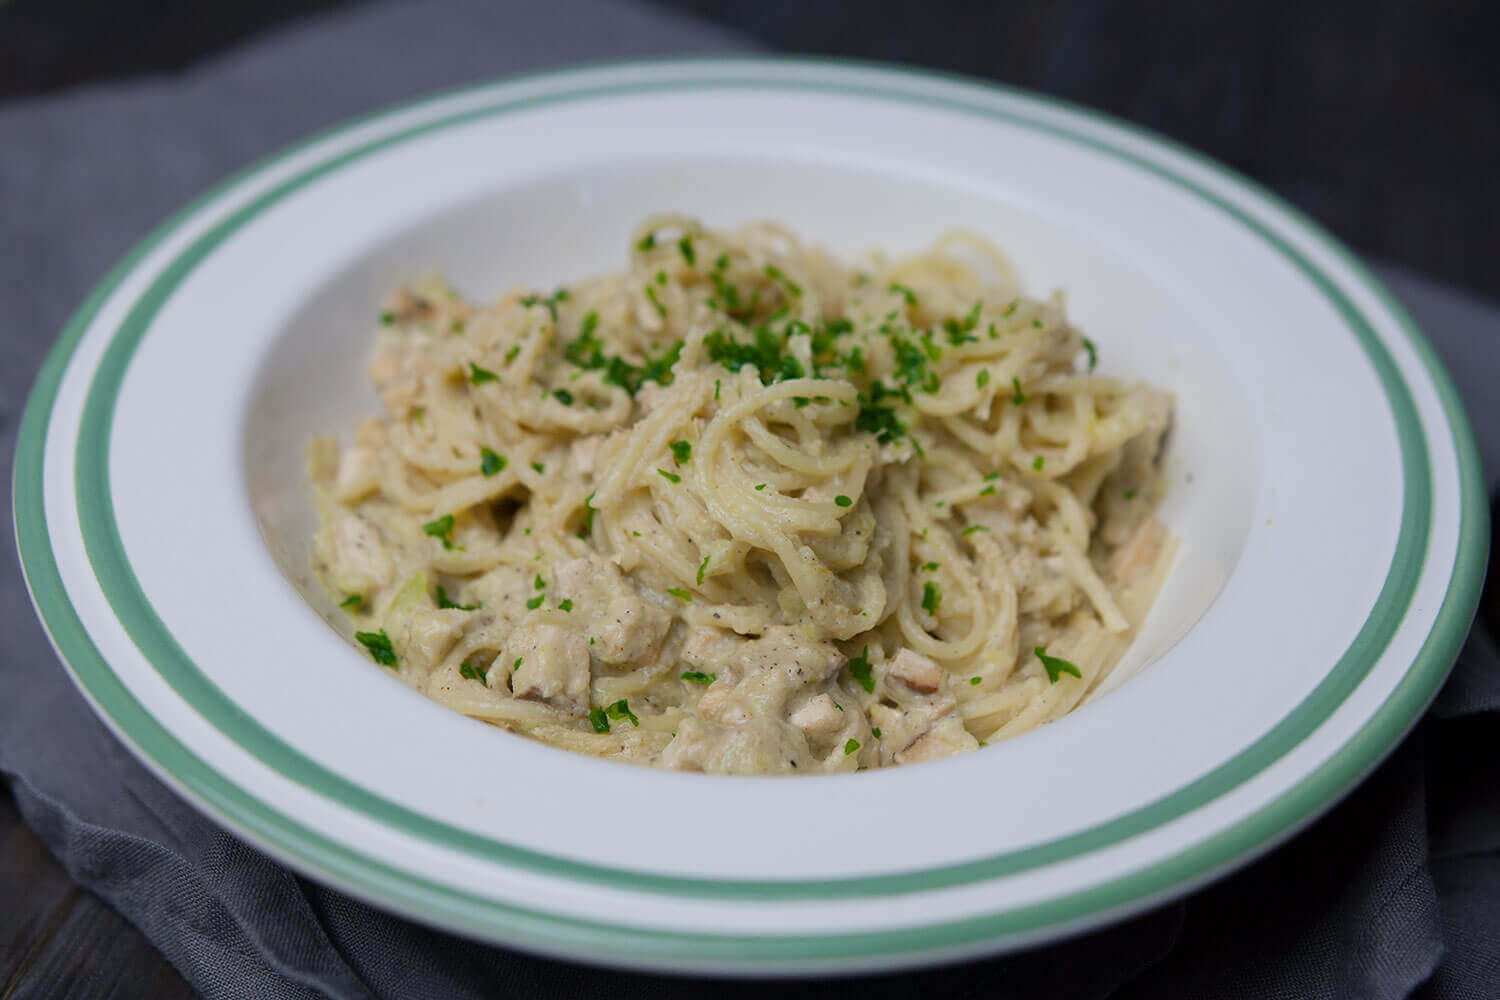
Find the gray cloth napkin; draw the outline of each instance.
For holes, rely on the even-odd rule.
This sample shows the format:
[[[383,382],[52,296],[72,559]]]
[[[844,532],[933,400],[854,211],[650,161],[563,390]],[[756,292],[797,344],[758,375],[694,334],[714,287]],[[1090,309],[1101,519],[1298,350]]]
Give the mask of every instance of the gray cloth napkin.
[[[1500,997],[1500,675],[1493,638],[1477,630],[1433,713],[1378,772],[1330,815],[1258,864],[1187,899],[1082,938],[997,960],[856,981],[787,983],[773,990],[783,996],[1068,997]],[[751,48],[720,29],[647,7],[599,0],[501,4],[470,2],[376,5],[305,22],[181,75],[0,105],[0,448],[10,452],[29,382],[65,318],[115,258],[164,215],[235,168],[311,130],[389,101],[441,87],[568,61]],[[75,877],[134,921],[200,991],[213,997],[366,997],[763,996],[765,986],[613,973],[483,946],[403,921],[290,873],[200,815],[149,775],[95,719],[54,660],[13,569],[0,574],[0,764],[24,815]],[[1500,384],[1500,311],[1402,272],[1383,273],[1447,356],[1474,411],[1491,480],[1500,468],[1500,407],[1481,389]]]

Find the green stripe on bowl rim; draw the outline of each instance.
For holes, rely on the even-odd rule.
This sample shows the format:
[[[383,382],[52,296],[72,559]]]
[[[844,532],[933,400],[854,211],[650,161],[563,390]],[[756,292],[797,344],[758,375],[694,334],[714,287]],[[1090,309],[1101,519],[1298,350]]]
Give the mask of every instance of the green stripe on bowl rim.
[[[1430,465],[1417,411],[1392,359],[1365,319],[1333,281],[1281,237],[1234,205],[1162,165],[1057,124],[977,103],[982,96],[921,92],[938,75],[790,60],[671,61],[608,66],[625,75],[671,68],[688,72],[629,84],[576,86],[576,69],[517,78],[513,82],[554,84],[543,94],[486,104],[365,143],[286,179],[201,235],[160,273],[116,333],[95,375],[79,436],[76,474],[84,539],[99,583],[133,640],[167,682],[226,736],[293,781],[414,836],[527,870],[640,891],[718,898],[763,899],[826,898],[920,891],[993,878],[1070,858],[1144,832],[1222,795],[1284,755],[1335,710],[1372,667],[1403,619],[1425,557],[1431,512]],[[1403,456],[1403,515],[1396,553],[1372,613],[1350,648],[1308,698],[1258,742],[1210,774],[1129,815],[1056,842],[959,865],[864,878],[767,883],[679,877],[597,867],[497,842],[418,815],[331,774],[278,740],[226,698],[180,649],[152,610],[124,557],[109,498],[107,460],[110,424],[121,378],[156,309],[206,254],[257,213],[301,186],[379,149],[475,118],[604,95],[685,89],[812,90],[926,105],[1005,121],[1088,146],[1171,181],[1237,219],[1292,262],[1329,299],[1369,355],[1392,408]],[[1459,458],[1462,496],[1459,550],[1445,600],[1413,666],[1381,708],[1343,747],[1290,790],[1248,818],[1156,865],[1058,899],[960,921],[872,934],[750,937],[650,932],[545,914],[451,889],[353,851],[271,809],[209,767],[159,725],[109,670],[68,602],[46,534],[41,481],[42,451],[53,402],[72,351],[104,302],[142,259],[202,208],[250,177],[326,139],[389,115],[497,86],[489,83],[391,108],[313,137],[233,176],[158,228],[110,272],[70,322],[42,370],[23,420],[15,469],[16,526],[23,567],[45,625],[80,685],[125,740],[184,793],[277,855],[363,896],[447,926],[553,952],[564,934],[568,950],[631,961],[645,952],[656,959],[800,962],[922,954],[1030,932],[1147,902],[1221,869],[1294,831],[1338,798],[1384,756],[1415,721],[1444,678],[1475,611],[1487,548],[1488,524],[1477,451],[1456,392],[1429,345],[1389,294],[1347,251],[1289,206],[1215,163],[1133,127],[1049,99],[989,88],[1105,124],[1207,165],[1302,228],[1341,259],[1399,320],[1440,394]],[[810,69],[838,78],[824,81],[786,80],[787,67]]]

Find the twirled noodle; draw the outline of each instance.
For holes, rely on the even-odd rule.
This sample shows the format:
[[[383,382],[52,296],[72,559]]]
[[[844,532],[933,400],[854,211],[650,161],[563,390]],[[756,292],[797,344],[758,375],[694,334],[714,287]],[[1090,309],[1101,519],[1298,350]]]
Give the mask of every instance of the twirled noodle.
[[[924,254],[845,266],[772,222],[721,233],[681,215],[648,218],[632,237],[628,270],[544,293],[511,292],[489,305],[470,304],[437,278],[399,290],[388,303],[370,373],[385,406],[346,446],[320,438],[308,450],[321,524],[314,566],[356,623],[358,641],[402,680],[456,710],[571,750],[669,767],[743,773],[843,771],[932,759],[1018,734],[1070,711],[1111,669],[1154,599],[1175,545],[1152,515],[1162,489],[1156,462],[1171,410],[1164,392],[1092,373],[1098,349],[1066,320],[1062,297],[1025,299],[1005,255],[975,234],[948,233]]]

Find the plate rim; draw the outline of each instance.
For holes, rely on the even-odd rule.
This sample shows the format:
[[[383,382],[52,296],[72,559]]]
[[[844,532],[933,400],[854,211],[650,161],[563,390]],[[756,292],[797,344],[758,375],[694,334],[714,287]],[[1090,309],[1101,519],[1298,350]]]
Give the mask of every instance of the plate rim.
[[[1074,919],[1117,912],[1118,908],[1181,889],[1190,879],[1208,877],[1211,872],[1243,861],[1250,854],[1292,833],[1336,801],[1383,758],[1420,715],[1446,675],[1475,611],[1487,552],[1488,518],[1476,515],[1483,506],[1484,492],[1473,435],[1451,380],[1415,324],[1382,285],[1340,243],[1279,198],[1214,161],[1145,130],[1094,111],[1039,94],[944,74],[849,61],[784,58],[754,59],[687,59],[619,61],[501,78],[396,103],[322,131],[262,159],[226,179],[167,220],[132,249],[100,282],[69,322],[43,366],[24,413],[13,473],[16,536],[24,573],[40,617],[63,661],[94,707],[157,773],[169,776],[173,785],[232,829],[252,837],[260,845],[274,844],[280,857],[292,856],[301,866],[354,889],[355,893],[389,905],[393,899],[404,899],[404,911],[423,913],[430,919],[473,934],[473,913],[459,923],[434,911],[422,887],[458,899],[461,911],[476,903],[487,909],[499,906],[502,912],[493,914],[493,930],[514,941],[515,923],[540,919],[551,924],[538,950],[556,950],[555,937],[559,921],[573,937],[567,954],[593,954],[603,943],[596,936],[602,931],[611,949],[627,959],[642,947],[641,936],[649,938],[658,957],[704,959],[703,947],[713,941],[728,948],[720,956],[727,960],[746,958],[748,944],[777,942],[772,936],[731,935],[719,936],[639,929],[530,910],[479,896],[463,901],[464,893],[351,851],[265,806],[254,795],[212,769],[159,724],[113,673],[83,628],[69,600],[49,543],[42,501],[41,465],[47,427],[59,384],[79,340],[105,302],[142,259],[201,210],[248,179],[310,147],[374,121],[440,103],[455,96],[493,90],[497,99],[478,109],[458,112],[376,139],[307,168],[254,199],[247,208],[311,173],[319,175],[370,151],[453,122],[495,112],[507,104],[503,92],[506,85],[560,81],[560,91],[568,91],[568,83],[600,70],[624,73],[658,72],[662,69],[706,69],[712,74],[730,68],[745,70],[744,77],[714,82],[739,89],[765,88],[778,81],[751,78],[757,73],[774,75],[790,65],[843,76],[845,88],[872,98],[899,96],[867,82],[872,78],[896,91],[908,86],[907,100],[954,107],[960,100],[915,93],[931,81],[980,91],[978,97],[999,95],[1045,110],[1059,110],[1123,133],[1204,165],[1306,232],[1351,270],[1351,286],[1364,285],[1407,336],[1436,393],[1455,449],[1459,475],[1459,517],[1457,549],[1444,597],[1423,645],[1389,696],[1344,744],[1275,798],[1231,826],[1192,844],[1168,859],[1113,880],[1007,912],[989,913],[950,923],[928,923],[908,930],[781,939],[786,946],[762,958],[796,961],[890,954],[894,945],[904,954],[915,954],[1057,926]],[[1072,134],[1065,128],[969,103],[964,110],[1058,133],[1126,158],[1207,198],[1268,239],[1328,296],[1345,319],[1360,312],[1322,271],[1252,218],[1187,179],[1095,137]],[[97,389],[113,355],[129,338],[121,332],[137,319],[142,333],[150,321],[141,308],[184,258],[224,225],[240,217],[242,208],[208,229],[164,267],[132,307],[125,322],[112,333],[105,355],[92,374],[84,412],[103,406],[107,416],[114,409]],[[835,880],[860,884],[841,894],[862,896],[964,883],[1011,873],[1007,871],[974,873],[972,868],[992,859],[952,866],[948,870],[964,869],[947,882],[931,882],[933,870]],[[1425,458],[1425,440],[1420,416],[1413,403],[1410,421],[1402,421],[1391,398],[1391,381],[1403,393],[1409,393],[1408,385],[1392,359],[1383,368],[1370,346],[1385,350],[1378,336],[1356,336],[1375,366],[1392,408],[1402,446],[1404,477],[1410,490],[1413,474],[1407,453],[1407,437],[1414,434]],[[100,458],[108,452],[107,420],[103,436],[86,447],[82,430],[75,451],[80,496],[108,506],[108,491],[85,491],[84,454],[94,449]],[[105,579],[121,566],[130,574],[121,549],[119,566],[102,565],[95,550],[110,539],[94,535],[85,527],[84,533],[91,563],[113,610],[126,623]],[[1387,580],[1359,636],[1363,636],[1380,611],[1401,558],[1412,507],[1410,494],[1404,498],[1401,536]],[[1431,517],[1430,503],[1422,512],[1424,519],[1415,567],[1406,571],[1414,586],[1425,562]],[[1402,624],[1409,607],[1403,599],[1396,608],[1384,610],[1393,620],[1389,631],[1370,655],[1371,665]],[[645,85],[652,90],[677,89],[706,81],[668,76]],[[698,891],[722,895],[736,883],[712,879],[686,879],[700,884]],[[559,873],[575,877],[596,878],[601,865],[562,859],[565,865],[585,873]],[[865,946],[851,951],[840,947],[811,953],[805,949],[852,938]],[[631,882],[668,883],[673,878],[655,873],[625,872]],[[746,883],[758,887],[744,898],[797,898],[797,894],[764,893],[763,883]],[[825,89],[808,80],[782,81],[775,89]],[[917,878],[921,885],[898,882],[883,890],[871,887],[870,882]],[[1430,489],[1431,466],[1423,460],[1419,487]],[[1122,898],[1099,898],[1098,906],[1081,900],[1112,889]],[[1029,914],[1038,918],[1025,927],[1004,920]],[[691,957],[675,949],[676,940],[691,942]],[[827,896],[830,885],[810,882],[819,896]],[[583,87],[585,93],[567,92],[563,99],[581,99],[593,88]],[[952,930],[953,935],[938,941],[924,935]],[[389,883],[391,879],[412,883],[402,892]],[[328,848],[345,851],[350,857],[331,857]],[[142,645],[135,629],[125,625],[133,641]],[[1231,763],[1259,745],[1259,741],[1231,759]],[[1137,882],[1156,886],[1136,891]],[[884,935],[899,936],[899,940],[876,940]],[[160,672],[154,656],[141,650]],[[1242,778],[1221,790],[1228,791],[1246,779]],[[103,464],[103,484],[107,486],[107,464]],[[657,888],[633,883],[630,889]],[[486,847],[486,856],[493,861],[492,847]],[[202,706],[185,698],[201,714]],[[150,605],[142,593],[141,599],[149,613]],[[325,788],[308,786],[327,796]],[[533,853],[511,845],[510,850]],[[1442,428],[1432,427],[1436,439]],[[1321,716],[1308,732],[1324,721]],[[1281,756],[1278,752],[1263,768]],[[177,761],[175,771],[167,761]],[[223,732],[209,715],[204,716]]]

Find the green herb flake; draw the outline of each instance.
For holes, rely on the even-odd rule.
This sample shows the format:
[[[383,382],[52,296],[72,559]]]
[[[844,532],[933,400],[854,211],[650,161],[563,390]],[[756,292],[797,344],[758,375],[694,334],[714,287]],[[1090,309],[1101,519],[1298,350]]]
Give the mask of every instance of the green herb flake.
[[[512,670],[513,672],[519,670],[523,662],[524,657],[518,656],[513,663]]]
[[[1138,490],[1134,487],[1129,489],[1125,490],[1123,495],[1125,500],[1130,501],[1135,499],[1138,494]]]
[[[684,236],[678,243],[679,250],[688,266],[691,267],[695,266],[695,260],[696,256],[690,235]]]
[[[610,730],[610,725],[604,708],[595,707],[589,711],[589,720],[595,732],[601,734],[607,734]]]
[[[1045,461],[1044,456],[1038,455],[1033,458],[1032,467],[1035,471],[1042,471],[1044,467]]]
[[[592,500],[596,494],[591,492],[584,502],[584,514],[577,534],[578,538],[587,539],[591,534],[597,509],[592,506]]]
[[[627,699],[622,699],[604,708],[607,718],[618,720],[629,720],[632,726],[639,727],[639,718],[630,710]]]
[[[389,311],[384,311],[379,314],[379,320],[381,325],[388,326],[392,325],[395,320],[394,314]]]
[[[697,585],[702,586],[704,582],[706,570],[711,560],[711,556],[705,556],[697,571],[696,578]]]
[[[880,727],[872,727],[872,733],[876,739],[882,739],[882,732]]]
[[[574,606],[572,599],[565,599],[558,603],[558,609],[570,613]]]
[[[928,561],[920,567],[923,572],[935,572],[940,568],[940,564],[935,561]]]
[[[860,749],[861,744],[857,739],[849,738],[844,745],[844,755],[847,756],[852,754]]]
[[[1037,319],[1032,322],[1033,327],[1039,329],[1044,327],[1043,320]]]
[[[1013,393],[1012,400],[1013,404],[1019,406],[1028,402],[1029,397],[1024,394],[1018,377],[1013,377],[1012,381],[1013,387]]]
[[[720,399],[721,380],[716,379],[714,385],[714,398],[716,401]]]
[[[362,594],[350,594],[338,605],[342,608],[356,610],[362,607],[366,601]]]
[[[918,304],[918,299],[914,292],[907,286],[894,282],[888,286],[888,291],[900,294],[905,301],[907,306],[915,308]]]
[[[460,335],[464,333],[465,325],[463,320],[453,320],[450,325],[450,332]]]
[[[799,298],[802,294],[802,288],[796,283],[788,278],[780,269],[773,265],[767,265],[765,269],[767,276],[783,285],[789,294]]]
[[[655,288],[648,285],[645,289],[645,294],[661,317],[665,318],[667,314],[667,310],[656,294]]]
[[[846,495],[841,494],[834,497],[835,505],[841,508],[847,508],[851,506],[853,502],[851,498]]]
[[[665,592],[685,602],[691,602],[692,598],[692,594],[687,590],[683,588],[670,588]]]
[[[982,678],[978,676],[973,676],[975,677],[971,677],[969,683],[973,686],[978,686],[982,682]]]
[[[475,665],[466,659],[461,665],[459,671],[461,677],[477,681],[487,686],[487,676],[489,667]]]
[[[574,400],[572,393],[568,390],[564,388],[560,388],[553,391],[552,394],[563,406],[571,406]]]
[[[676,484],[681,482],[681,476],[677,474],[658,468],[656,471],[664,478],[670,482]]]
[[[875,685],[868,653],[868,646],[865,646],[859,656],[850,658],[848,662],[848,667],[851,675],[867,693],[873,693]]]
[[[704,685],[712,684],[716,679],[716,673],[705,673],[701,671],[687,671],[680,674],[680,679],[686,682]]]
[[[686,464],[691,458],[692,447],[690,443],[684,440],[679,440],[670,443],[669,447],[673,454],[674,458],[678,465]]]
[[[763,491],[768,484],[766,483],[761,483],[754,486],[755,491]]]
[[[654,232],[650,232],[636,244],[636,248],[642,252],[651,250],[656,246],[656,237]]]
[[[534,471],[540,475],[545,473],[545,464],[534,460],[530,465],[530,466]]]
[[[422,530],[426,535],[437,538],[441,541],[444,549],[450,550],[455,547],[451,537],[455,522],[454,514],[447,514],[422,525]]]
[[[935,616],[941,604],[942,598],[940,589],[934,581],[926,581],[923,587],[923,597],[921,603],[922,608],[930,614]]]
[[[478,609],[480,605],[477,603],[473,605],[461,605],[453,601],[446,592],[444,587],[440,585],[435,588],[436,592],[436,604],[439,609],[452,609],[466,611],[472,611]]]
[[[1013,299],[1001,315],[1008,317],[1015,313],[1019,305],[1019,299]]]
[[[1082,343],[1089,357],[1088,371],[1092,373],[1096,369],[1098,358],[1096,344],[1090,339],[1084,336]]]
[[[468,380],[471,384],[476,385],[491,382],[498,381],[498,377],[493,371],[483,368],[470,361]]]
[[[374,661],[381,665],[399,669],[397,658],[390,639],[383,627],[377,632],[356,632],[355,637],[367,650]]]
[[[1063,674],[1070,674],[1077,678],[1082,679],[1082,674],[1078,667],[1068,660],[1047,655],[1045,646],[1036,646],[1033,651],[1047,672],[1050,683],[1056,684]]]
[[[482,447],[480,469],[482,475],[487,478],[495,476],[504,470],[508,464],[508,459],[498,454],[488,447]]]
[[[989,384],[991,377],[990,369],[986,368],[980,370],[976,376],[976,384],[978,388],[982,389]]]
[[[519,354],[521,350],[521,344],[517,344],[509,348],[504,356],[504,361],[508,364],[514,360]]]

